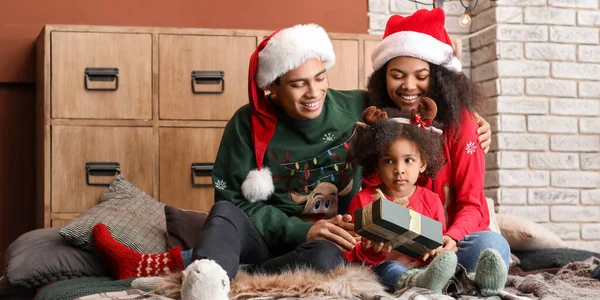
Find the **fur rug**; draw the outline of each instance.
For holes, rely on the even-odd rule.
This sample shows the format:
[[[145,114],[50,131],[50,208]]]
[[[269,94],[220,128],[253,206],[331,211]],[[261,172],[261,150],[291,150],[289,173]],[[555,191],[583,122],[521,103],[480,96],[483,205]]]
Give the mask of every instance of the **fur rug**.
[[[376,299],[380,296],[389,296],[379,282],[375,274],[369,269],[365,267],[351,265],[338,268],[327,273],[321,273],[308,269],[291,270],[275,275],[239,273],[231,283],[230,300],[237,300],[260,297],[296,297],[300,298],[319,297],[331,297],[349,299]],[[183,275],[179,272],[164,277],[153,292],[171,298],[180,298],[180,294]]]

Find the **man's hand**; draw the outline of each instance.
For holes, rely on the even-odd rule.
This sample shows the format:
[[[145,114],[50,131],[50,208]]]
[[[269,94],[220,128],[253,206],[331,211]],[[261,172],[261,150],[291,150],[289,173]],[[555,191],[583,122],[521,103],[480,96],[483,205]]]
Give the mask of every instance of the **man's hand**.
[[[328,240],[334,243],[344,251],[351,251],[357,242],[351,233],[354,231],[354,224],[350,223],[352,219],[350,215],[338,215],[331,219],[325,219],[317,221],[309,230],[307,236],[307,241],[323,239]]]
[[[443,238],[443,242],[442,246],[445,252],[447,250],[450,251],[457,252],[458,250],[456,241],[452,238],[450,236],[444,235]]]
[[[478,140],[480,143],[481,148],[485,151],[483,152],[488,154],[490,146],[491,142],[491,134],[492,136],[490,125],[486,120],[477,113],[474,113],[474,116],[478,125],[477,133],[479,136]]]

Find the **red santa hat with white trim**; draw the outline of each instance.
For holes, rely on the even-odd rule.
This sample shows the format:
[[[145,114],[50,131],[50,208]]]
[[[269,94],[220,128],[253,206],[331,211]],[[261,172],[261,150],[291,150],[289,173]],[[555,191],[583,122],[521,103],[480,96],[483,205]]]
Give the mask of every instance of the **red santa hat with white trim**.
[[[455,55],[451,40],[445,29],[445,15],[443,10],[438,7],[432,10],[422,9],[409,16],[405,17],[398,15],[391,16],[387,23],[383,38],[379,45],[374,50],[371,55],[373,68],[376,72],[390,60],[396,57],[403,56],[408,56],[418,58],[431,63],[445,67],[448,69],[458,72],[462,72],[462,67],[461,63]]]
[[[274,81],[289,71],[294,69],[310,59],[319,59],[323,62],[326,69],[331,68],[335,61],[333,46],[328,35],[323,28],[315,24],[308,24],[304,25],[298,25],[276,31],[262,41],[250,58],[248,84],[249,102],[252,109],[251,119],[252,127],[252,137],[257,168],[249,172],[241,187],[244,197],[251,202],[267,200],[274,191],[274,186],[270,170],[262,165],[267,147],[274,133],[277,122],[277,117],[270,101],[266,98],[264,90]]]

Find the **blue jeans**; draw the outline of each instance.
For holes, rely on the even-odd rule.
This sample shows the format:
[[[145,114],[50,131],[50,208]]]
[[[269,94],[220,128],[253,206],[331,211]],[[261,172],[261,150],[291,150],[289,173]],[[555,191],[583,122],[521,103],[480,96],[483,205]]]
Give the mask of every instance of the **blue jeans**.
[[[188,249],[190,250],[182,250],[181,253],[182,259],[185,267],[189,266],[192,262],[192,257],[193,249]]]
[[[501,235],[492,231],[483,231],[473,233],[464,237],[457,245],[458,250],[457,254],[458,262],[469,272],[474,272],[477,262],[481,253],[484,249],[491,248],[497,250],[503,259],[508,270],[510,255],[510,248],[505,238]],[[374,267],[373,270],[380,280],[387,288],[394,289],[398,280],[407,270],[405,266],[398,262],[394,261],[386,261]]]
[[[497,250],[505,262],[507,269],[509,268],[510,252],[509,244],[503,236],[493,231],[482,231],[470,234],[464,237],[457,245],[458,250],[457,255],[459,265],[460,263],[469,272],[474,272],[477,261],[481,253],[484,249],[491,248]]]
[[[383,285],[390,290],[395,290],[395,286],[402,274],[403,274],[409,269],[402,264],[396,261],[387,261],[381,263],[373,268],[374,273],[377,275]]]

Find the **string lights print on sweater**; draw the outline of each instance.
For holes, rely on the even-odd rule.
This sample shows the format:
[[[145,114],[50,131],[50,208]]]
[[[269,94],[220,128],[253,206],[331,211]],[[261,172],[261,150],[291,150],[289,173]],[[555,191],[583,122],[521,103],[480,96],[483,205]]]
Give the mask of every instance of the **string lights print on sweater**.
[[[352,169],[354,160],[351,153],[351,141],[355,136],[357,130],[354,130],[349,138],[342,137],[342,143],[336,145],[328,149],[317,156],[296,161],[288,161],[289,152],[285,154],[287,160],[281,161],[277,155],[271,151],[267,151],[270,157],[278,161],[282,167],[289,171],[289,176],[284,177],[280,176],[274,176],[274,178],[281,177],[278,179],[299,180],[303,185],[299,191],[308,192],[309,188],[317,187],[321,182],[327,181],[333,183],[338,179],[344,179],[344,171]],[[319,166],[319,162],[328,157],[332,157],[335,161],[334,163],[322,166]],[[340,155],[335,151],[341,148],[345,150],[346,157],[344,162]],[[320,176],[317,180],[309,180],[310,176],[317,174]]]

